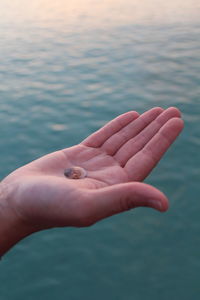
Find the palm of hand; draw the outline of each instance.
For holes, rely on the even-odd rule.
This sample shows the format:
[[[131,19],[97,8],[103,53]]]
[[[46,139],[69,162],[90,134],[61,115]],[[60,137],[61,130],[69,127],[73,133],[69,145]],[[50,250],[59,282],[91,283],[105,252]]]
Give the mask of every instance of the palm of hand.
[[[91,189],[97,189],[115,184],[129,181],[128,175],[126,171],[113,156],[108,154],[100,148],[95,148],[89,147],[81,144],[71,148],[62,151],[66,158],[66,167],[78,166],[82,167],[87,172],[87,176],[81,180],[68,180],[70,184],[80,188]],[[66,177],[65,179],[65,185],[66,183]]]
[[[55,216],[54,222],[60,226],[72,223],[73,225],[73,220],[65,216],[62,217],[62,211],[72,210],[71,203],[75,204],[73,215],[77,215],[75,224],[79,225],[77,218],[81,219],[78,212],[79,211],[87,210],[87,203],[88,191],[93,190],[100,189],[107,186],[129,181],[127,173],[112,156],[108,155],[100,149],[85,146],[80,144],[71,148],[54,152],[39,159],[17,170],[13,175],[17,177],[21,187],[19,193],[19,210],[21,215],[25,215],[29,221],[37,219],[37,223],[47,224],[47,228],[51,223]],[[64,170],[73,166],[78,166],[84,168],[87,173],[87,177],[75,180],[66,178],[64,174]],[[63,202],[67,197],[67,200],[64,204]],[[62,203],[61,207],[58,206]],[[23,186],[21,183],[23,180]],[[41,220],[39,217],[41,214]]]
[[[45,156],[19,169],[10,176],[16,176],[16,182],[20,182],[20,187],[15,201],[18,212],[29,222],[36,223],[43,227],[65,226],[67,225],[82,226],[89,225],[105,217],[134,206],[132,203],[124,207],[116,208],[104,213],[107,204],[101,204],[101,198],[106,197],[107,192],[110,198],[116,197],[116,193],[114,189],[126,189],[130,195],[133,183],[127,185],[128,182],[135,181],[140,182],[150,173],[167,149],[175,139],[183,127],[183,123],[180,119],[180,114],[178,110],[174,108],[169,109],[165,111],[159,108],[155,108],[147,112],[140,116],[134,112],[130,112],[120,116],[92,135],[80,144],[76,146],[55,152]],[[78,166],[84,168],[87,172],[87,177],[82,179],[75,180],[64,177],[64,170],[73,166]],[[143,183],[141,186],[137,186],[135,192],[144,196],[153,193],[153,188],[148,187],[146,191]],[[141,205],[147,205],[141,201]],[[140,206],[136,202],[135,206]]]

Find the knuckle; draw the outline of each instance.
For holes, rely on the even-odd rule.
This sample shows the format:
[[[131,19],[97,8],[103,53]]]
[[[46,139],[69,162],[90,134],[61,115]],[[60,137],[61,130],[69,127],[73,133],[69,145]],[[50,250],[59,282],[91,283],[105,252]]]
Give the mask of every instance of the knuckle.
[[[125,197],[121,198],[119,202],[120,206],[120,211],[128,211],[132,209],[133,207],[134,209],[134,205],[132,199],[129,197],[123,198]]]
[[[124,130],[120,130],[122,131],[118,133],[119,136],[122,141],[122,143],[125,143],[128,139],[127,132]]]
[[[90,216],[83,216],[80,218],[79,219],[77,223],[77,227],[89,227],[93,225],[95,223]]]

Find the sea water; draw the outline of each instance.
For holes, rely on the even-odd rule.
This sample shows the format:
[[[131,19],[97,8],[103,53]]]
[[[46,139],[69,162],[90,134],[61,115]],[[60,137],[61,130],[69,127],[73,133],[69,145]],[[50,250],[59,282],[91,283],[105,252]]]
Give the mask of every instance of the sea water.
[[[170,209],[164,215],[147,208],[139,208],[105,220],[89,228],[83,229],[67,228],[50,230],[38,233],[22,241],[9,252],[0,263],[0,300],[34,299],[63,300],[95,299],[124,300],[178,300],[199,299],[200,289],[199,283],[200,265],[200,156],[200,18],[200,5],[198,0],[168,0],[167,3],[161,0],[140,1],[132,0],[105,1],[85,0],[64,1],[40,0],[31,1],[19,0],[1,0],[0,5],[0,163],[0,173],[1,179],[15,169],[47,153],[76,144],[111,119],[127,110],[136,110],[141,113],[155,106],[167,107],[176,106],[181,110],[185,124],[184,131],[157,167],[145,181],[162,190],[170,198]]]

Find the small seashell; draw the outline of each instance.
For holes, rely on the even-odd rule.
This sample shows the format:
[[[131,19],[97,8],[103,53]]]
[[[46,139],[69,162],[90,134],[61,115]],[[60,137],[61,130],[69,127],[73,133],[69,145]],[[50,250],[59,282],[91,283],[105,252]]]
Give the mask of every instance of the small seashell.
[[[67,178],[74,179],[81,179],[87,176],[87,174],[86,170],[80,167],[76,166],[70,168],[68,168],[64,170],[64,174]]]

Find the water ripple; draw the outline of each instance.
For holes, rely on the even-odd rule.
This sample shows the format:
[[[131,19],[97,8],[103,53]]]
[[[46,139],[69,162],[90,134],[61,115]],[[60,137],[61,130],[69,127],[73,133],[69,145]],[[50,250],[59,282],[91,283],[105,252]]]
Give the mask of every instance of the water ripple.
[[[11,5],[7,0],[2,0],[0,4],[0,32],[2,44],[0,48],[0,84],[1,178],[17,167],[42,155],[77,143],[115,116],[128,110],[137,109],[140,113],[154,106],[178,106],[182,111],[185,122],[185,129],[180,138],[147,180],[167,194],[171,201],[171,209],[166,215],[161,215],[148,209],[139,209],[105,220],[91,228],[82,230],[64,229],[42,232],[23,241],[12,250],[1,263],[1,283],[0,296],[2,300],[21,299],[88,299],[157,299],[159,294],[164,299],[196,299],[199,294],[199,217],[199,162],[200,78],[199,53],[200,43],[199,2],[194,0],[190,1],[137,1],[73,1],[35,1],[13,0]]]

